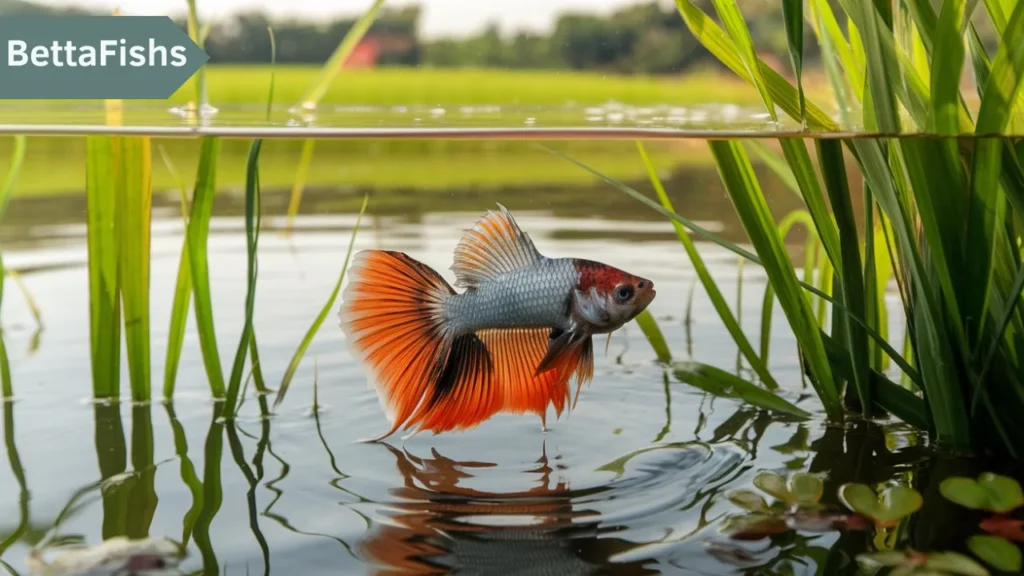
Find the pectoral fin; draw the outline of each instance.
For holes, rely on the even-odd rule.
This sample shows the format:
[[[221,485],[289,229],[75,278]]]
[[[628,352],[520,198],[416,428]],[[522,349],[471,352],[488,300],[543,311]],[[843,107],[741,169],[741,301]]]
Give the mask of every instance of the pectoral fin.
[[[547,352],[536,369],[536,373],[547,371],[564,359],[566,355],[579,353],[580,346],[590,339],[590,334],[584,330],[576,329],[565,330],[557,328],[550,330]]]
[[[565,369],[565,373],[575,372],[577,377],[577,388],[575,397],[572,404],[573,409],[578,399],[580,390],[583,384],[590,381],[593,376],[594,360],[592,335],[584,331],[553,329],[550,334],[547,352],[537,368],[535,374],[540,374],[553,369]]]

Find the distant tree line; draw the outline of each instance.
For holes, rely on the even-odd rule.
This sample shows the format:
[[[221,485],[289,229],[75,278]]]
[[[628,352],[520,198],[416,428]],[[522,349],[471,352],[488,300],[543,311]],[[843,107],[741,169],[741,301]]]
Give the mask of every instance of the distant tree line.
[[[565,13],[557,16],[551,35],[523,32],[503,36],[495,23],[468,37],[426,41],[419,38],[418,27],[421,11],[419,6],[382,10],[366,35],[379,46],[378,66],[487,67],[522,69],[558,69],[591,70],[628,74],[671,74],[697,66],[718,66],[717,62],[689,32],[674,5],[646,0],[605,16],[583,13]],[[260,12],[247,12],[213,24],[205,44],[212,63],[268,63],[271,50],[267,27],[273,27],[279,63],[323,64],[356,21],[351,17],[325,22],[274,20]],[[780,1],[738,0],[758,50],[775,58],[779,66],[788,67],[789,59]],[[24,0],[0,0],[0,15],[43,13],[80,13],[84,11],[47,7]],[[820,57],[812,29],[805,27],[805,62],[811,64]],[[988,45],[994,44],[994,32],[989,22],[978,22],[979,32]],[[712,0],[695,0],[697,5],[713,16]],[[843,14],[839,0],[828,0],[837,14]]]

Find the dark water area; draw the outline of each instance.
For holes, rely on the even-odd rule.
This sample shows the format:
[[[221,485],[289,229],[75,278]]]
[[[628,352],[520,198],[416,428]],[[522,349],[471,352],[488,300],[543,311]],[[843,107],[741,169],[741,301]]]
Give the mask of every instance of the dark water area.
[[[386,430],[387,422],[362,367],[353,360],[332,312],[308,351],[285,401],[269,420],[260,417],[259,402],[250,389],[235,423],[226,424],[210,396],[191,314],[173,404],[96,406],[90,399],[90,354],[84,194],[12,200],[0,233],[6,267],[16,269],[43,314],[44,329],[38,331],[20,292],[8,281],[1,313],[15,399],[3,405],[5,462],[0,468],[0,559],[9,573],[34,574],[39,561],[117,536],[184,541],[185,557],[168,565],[159,542],[134,552],[127,568],[96,567],[90,574],[733,574],[856,574],[856,554],[891,547],[960,550],[978,518],[935,495],[941,479],[983,471],[975,461],[931,457],[923,436],[894,421],[826,425],[820,404],[803,382],[794,339],[778,306],[773,312],[769,367],[782,385],[781,395],[815,416],[806,422],[788,419],[684,385],[657,357],[635,323],[596,343],[595,380],[582,391],[577,408],[541,431],[537,417],[502,414],[467,432],[361,442]],[[659,294],[651,306],[676,361],[694,359],[749,376],[667,220],[604,183],[585,186],[518,186],[503,190],[391,191],[374,193],[355,247],[402,250],[450,278],[451,253],[463,231],[499,202],[508,207],[544,255],[593,258],[655,280]],[[298,342],[326,299],[341,268],[364,190],[308,188],[291,235],[282,234],[288,190],[265,190],[255,320],[264,376],[275,389]],[[835,490],[846,481],[876,484],[896,480],[913,485],[925,496],[925,506],[906,523],[887,531],[793,531],[755,542],[733,541],[719,531],[728,516],[740,512],[725,496],[764,471],[823,473],[825,504],[841,508]],[[217,198],[209,241],[213,306],[220,349],[233,352],[243,321],[246,265],[242,194],[226,189]],[[182,235],[179,199],[159,190],[154,198],[151,296],[154,396],[158,396]],[[731,241],[743,244],[746,237],[713,167],[685,166],[665,176],[675,210]],[[765,273],[713,244],[700,242],[698,248],[748,334],[759,334]],[[780,219],[802,203],[760,167],[772,212]],[[796,231],[787,241],[798,256],[803,238]],[[892,321],[891,341],[902,341],[903,327]],[[900,306],[894,286],[886,296],[890,307]],[[33,548],[48,545],[43,557],[33,556]]]

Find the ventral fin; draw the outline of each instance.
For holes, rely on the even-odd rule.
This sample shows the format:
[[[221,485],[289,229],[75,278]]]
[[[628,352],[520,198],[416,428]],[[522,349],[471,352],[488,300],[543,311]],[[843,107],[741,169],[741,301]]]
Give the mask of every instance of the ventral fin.
[[[477,287],[481,284],[502,274],[531,265],[542,258],[529,236],[519,228],[512,215],[504,206],[498,203],[499,211],[488,211],[487,215],[478,221],[460,240],[454,252],[454,263],[451,268],[456,276],[455,287]]]

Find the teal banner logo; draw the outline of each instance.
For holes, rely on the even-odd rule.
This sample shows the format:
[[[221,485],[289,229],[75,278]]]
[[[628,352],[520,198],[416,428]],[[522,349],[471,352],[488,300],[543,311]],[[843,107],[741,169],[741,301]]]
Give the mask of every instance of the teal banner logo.
[[[208,55],[192,41],[182,29],[166,16],[13,16],[0,18],[0,99],[167,99],[208,61]]]

